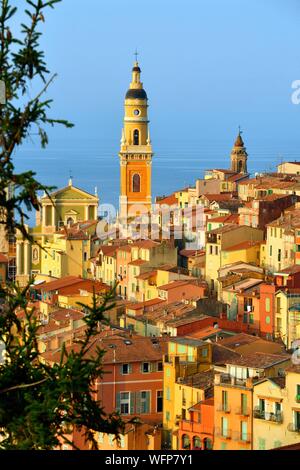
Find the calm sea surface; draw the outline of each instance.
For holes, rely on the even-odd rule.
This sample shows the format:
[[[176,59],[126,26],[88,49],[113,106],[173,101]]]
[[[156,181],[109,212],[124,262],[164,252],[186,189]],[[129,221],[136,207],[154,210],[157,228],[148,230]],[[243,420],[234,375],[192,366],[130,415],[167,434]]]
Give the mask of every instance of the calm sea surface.
[[[119,186],[119,160],[118,155],[119,143],[112,140],[80,139],[69,141],[53,139],[45,151],[35,144],[27,144],[17,151],[15,158],[15,164],[17,171],[32,170],[36,172],[39,179],[42,183],[60,188],[67,185],[71,170],[74,185],[92,193],[98,188],[101,203],[109,203],[118,206]],[[232,140],[221,140],[213,141],[201,139],[192,141],[176,140],[178,141],[157,140],[152,142],[155,155],[153,161],[153,183],[152,190],[153,196],[166,195],[190,184],[194,185],[196,179],[203,176],[205,170],[211,168],[228,168],[230,164],[230,152],[233,144]],[[255,141],[246,142],[248,154],[248,168],[251,173],[275,170],[278,163],[282,160],[289,161],[300,160],[300,139],[286,142],[282,140],[276,141],[264,138],[263,142]],[[31,222],[34,220],[32,215]]]

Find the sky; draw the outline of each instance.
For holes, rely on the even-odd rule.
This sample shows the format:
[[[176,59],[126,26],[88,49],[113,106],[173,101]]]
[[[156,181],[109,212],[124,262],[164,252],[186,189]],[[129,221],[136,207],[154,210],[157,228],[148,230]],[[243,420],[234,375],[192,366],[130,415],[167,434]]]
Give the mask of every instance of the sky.
[[[88,137],[119,138],[122,124],[124,95],[129,85],[134,49],[138,49],[143,82],[149,98],[152,133],[154,137],[168,139],[197,139],[199,135],[217,139],[234,134],[239,124],[249,136],[276,138],[280,135],[292,140],[298,133],[300,118],[300,107],[291,103],[292,82],[300,78],[300,0],[83,0],[64,0],[54,10],[47,14],[43,43],[51,71],[58,73],[58,77],[48,94],[55,99],[53,114],[69,118],[76,124],[78,134]]]
[[[47,12],[42,41],[49,70],[59,75],[48,91],[47,97],[55,99],[49,116],[56,118],[66,118],[76,125],[71,131],[58,127],[50,131],[50,144],[46,158],[35,165],[44,181],[59,186],[68,178],[69,168],[75,168],[78,185],[88,189],[99,182],[107,200],[112,187],[115,202],[118,195],[118,158],[109,167],[109,160],[118,154],[122,127],[124,98],[130,82],[135,49],[138,49],[143,84],[148,96],[151,137],[154,150],[158,155],[165,154],[164,167],[157,159],[154,168],[154,189],[157,194],[174,190],[201,175],[193,170],[207,167],[228,165],[229,155],[240,125],[250,157],[251,171],[267,169],[281,158],[300,158],[300,106],[292,103],[292,83],[300,78],[300,0],[73,0],[64,0],[53,9]],[[29,139],[26,156],[32,155],[38,161],[42,155]],[[99,158],[92,176],[84,157],[92,160],[94,151]],[[172,183],[169,168],[176,165],[177,172]],[[30,160],[24,158],[19,168],[24,169]],[[99,176],[102,163],[107,175]],[[14,0],[20,8],[26,0]],[[76,162],[72,165],[72,157],[76,152]],[[106,177],[113,172],[113,182]],[[64,170],[59,172],[59,161]],[[220,158],[220,164],[213,159]],[[163,180],[166,186],[161,189]]]

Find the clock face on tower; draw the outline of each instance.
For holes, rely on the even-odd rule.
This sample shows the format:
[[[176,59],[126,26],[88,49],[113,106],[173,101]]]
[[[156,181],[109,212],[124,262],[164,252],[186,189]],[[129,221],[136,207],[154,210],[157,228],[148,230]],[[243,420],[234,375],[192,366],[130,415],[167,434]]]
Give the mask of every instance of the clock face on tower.
[[[140,113],[141,112],[137,109],[134,110],[134,115],[138,116]]]

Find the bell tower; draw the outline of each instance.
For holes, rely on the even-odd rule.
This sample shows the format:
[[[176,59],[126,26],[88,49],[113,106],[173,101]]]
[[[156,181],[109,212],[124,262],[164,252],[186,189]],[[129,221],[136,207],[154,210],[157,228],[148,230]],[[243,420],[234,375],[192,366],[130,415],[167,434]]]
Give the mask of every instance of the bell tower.
[[[247,159],[248,155],[242,138],[241,135],[241,131],[239,128],[239,133],[236,140],[233,148],[231,154],[231,170],[235,172],[246,174],[248,173],[247,170]]]
[[[122,131],[121,146],[119,155],[120,159],[120,218],[133,217],[150,211],[152,202],[151,193],[152,158],[153,156],[149,130],[148,109],[148,99],[141,80],[141,71],[137,59],[132,70],[132,80],[125,97],[125,108],[124,125]]]

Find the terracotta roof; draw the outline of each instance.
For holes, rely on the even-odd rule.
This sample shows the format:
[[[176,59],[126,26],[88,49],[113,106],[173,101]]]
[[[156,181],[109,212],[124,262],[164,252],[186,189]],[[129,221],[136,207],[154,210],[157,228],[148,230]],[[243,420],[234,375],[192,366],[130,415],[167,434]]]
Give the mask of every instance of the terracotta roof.
[[[222,233],[229,232],[233,230],[239,229],[241,226],[237,224],[227,224],[223,226],[216,229],[210,230],[212,231],[207,232],[208,236],[210,234],[217,234]]]
[[[224,365],[233,361],[234,364],[236,360],[240,359],[241,355],[238,353],[225,346],[224,346],[218,342],[219,343],[212,343],[213,351],[212,360],[213,364],[218,365],[216,364],[223,365]]]
[[[32,288],[36,290],[41,290],[44,292],[49,292],[58,290],[68,286],[76,284],[82,282],[83,279],[79,277],[73,276],[69,276],[53,281],[44,283],[41,285],[37,285]]]
[[[223,338],[225,339],[219,341],[219,344],[223,345],[233,350],[241,346],[247,345],[258,341],[263,341],[261,338],[251,335],[244,333],[240,333],[231,337]]]
[[[140,266],[146,263],[147,263],[147,261],[139,259],[136,259],[136,260],[129,262],[128,265],[135,266]]]
[[[116,252],[118,250],[118,246],[110,245],[104,245],[98,248],[98,255],[101,251],[105,256],[113,256]]]
[[[128,303],[130,304],[126,305],[126,309],[135,310],[140,310],[140,309],[149,307],[163,303],[165,303],[165,301],[161,299],[157,298],[153,299],[144,302]]]
[[[183,379],[182,384],[196,388],[204,390],[213,387],[214,383],[214,378],[215,374],[213,370],[211,369],[209,370],[190,375]]]
[[[268,368],[280,363],[285,362],[291,359],[291,356],[287,354],[272,354],[257,352],[251,354],[243,355],[235,360],[230,360],[225,363],[229,364],[253,368],[264,369]]]
[[[299,272],[300,272],[300,265],[291,265],[293,266],[289,266],[289,267],[275,273],[275,275],[279,274],[280,275],[286,275],[295,274]]]
[[[188,280],[176,280],[164,285],[158,287],[159,291],[160,290],[168,291],[173,289],[176,288],[189,285],[194,285],[200,287],[206,287],[206,283],[204,282],[199,283],[199,282],[196,283],[195,281],[186,279]]]
[[[126,363],[153,361],[162,361],[164,355],[167,351],[168,338],[154,338],[139,336],[133,336],[131,337],[125,333],[116,334],[112,335],[107,332],[108,336],[103,333],[92,339],[88,353],[89,357],[93,356],[98,348],[104,349],[105,353],[103,357],[103,364]],[[56,362],[60,360],[60,351],[51,355],[48,354],[44,356],[49,360]],[[67,351],[73,350],[79,350],[80,346],[76,343],[71,346],[67,347]]]
[[[164,197],[160,199],[156,199],[156,204],[161,205],[167,205],[171,206],[176,205],[178,204],[178,200],[175,195],[176,194],[171,194],[171,195]]]
[[[201,256],[205,254],[205,250],[196,250],[184,249],[180,251],[179,254],[180,255],[188,258],[189,257]]]
[[[156,275],[157,274],[157,270],[151,270],[153,271],[149,271],[139,274],[140,275],[136,276],[136,279],[142,280],[146,280]]]
[[[86,291],[90,293],[94,293],[93,292],[97,293],[106,292],[110,290],[110,288],[108,285],[98,281],[95,281],[86,279],[82,279],[78,283],[65,287],[61,288],[59,294],[62,295],[77,295],[82,291]]]

